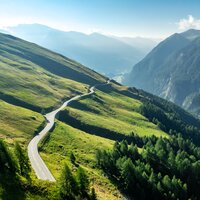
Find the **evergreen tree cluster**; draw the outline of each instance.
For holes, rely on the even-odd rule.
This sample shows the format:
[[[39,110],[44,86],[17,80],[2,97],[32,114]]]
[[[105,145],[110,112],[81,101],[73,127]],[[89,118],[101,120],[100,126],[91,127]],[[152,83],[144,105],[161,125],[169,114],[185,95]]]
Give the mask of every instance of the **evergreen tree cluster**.
[[[76,175],[73,174],[69,167],[65,164],[61,175],[60,182],[59,186],[60,184],[59,190],[60,198],[64,200],[83,200],[81,199],[90,200],[97,200],[97,197],[94,188],[90,191],[90,182],[86,173],[83,169],[84,168],[78,167],[78,168],[76,172]]]
[[[160,129],[172,135],[177,135],[177,133],[181,133],[184,138],[192,140],[196,145],[200,145],[200,121],[186,113],[181,109],[174,109],[172,108],[176,106],[173,106],[169,103],[165,105],[161,104],[162,100],[161,102],[153,101],[155,102],[144,102],[140,107],[140,113],[149,119],[149,121],[153,122],[153,123],[158,125]]]
[[[24,199],[25,194],[25,190],[31,186],[30,170],[31,170],[29,163],[27,154],[24,149],[22,149],[20,145],[16,143],[16,144],[12,146],[15,148],[8,147],[8,145],[2,140],[0,140],[0,191],[1,189],[0,195],[0,199],[13,199],[13,196],[16,196],[15,200],[20,199]]]
[[[8,147],[6,143],[2,140],[0,140],[0,174],[11,174],[16,177],[21,176],[28,178],[30,173],[30,167],[27,154],[26,154],[25,150],[21,148],[19,144],[17,142],[15,145],[14,151],[11,151]]]
[[[145,139],[142,150],[138,151],[138,147],[134,144],[128,145],[127,141],[117,142],[114,145],[112,151],[98,150],[96,153],[96,158],[97,164],[104,172],[119,188],[121,190],[132,199],[153,199],[157,200],[164,199],[168,200],[171,199],[179,199],[183,200],[190,199],[200,199],[200,190],[199,192],[200,184],[200,148],[194,144],[188,139],[184,139],[180,134],[177,136],[172,136],[168,139],[166,138],[160,138],[150,137]]]
[[[34,193],[40,193],[43,195],[47,195],[51,199],[75,200],[97,200],[97,197],[94,188],[90,188],[90,182],[86,173],[80,166],[77,170],[75,175],[73,174],[69,167],[65,165],[59,182],[59,186],[52,190],[54,191],[44,192],[40,191],[41,188],[38,186],[33,184],[31,180],[30,173],[31,170],[27,154],[23,148],[17,143],[15,144],[14,148],[9,148],[6,143],[2,140],[0,140],[0,185],[4,185],[9,190],[8,193],[11,193],[10,188],[16,187],[19,191],[17,192],[23,192],[30,189]],[[70,156],[72,162],[76,164],[75,161],[76,159],[72,152]],[[5,183],[4,179],[12,182]],[[12,187],[8,186],[12,184]]]

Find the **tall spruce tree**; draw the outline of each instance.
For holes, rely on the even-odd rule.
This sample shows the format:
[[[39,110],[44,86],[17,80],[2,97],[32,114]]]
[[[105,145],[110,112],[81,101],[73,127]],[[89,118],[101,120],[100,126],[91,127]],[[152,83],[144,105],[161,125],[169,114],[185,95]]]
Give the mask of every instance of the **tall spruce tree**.
[[[20,175],[21,175],[28,178],[29,176],[29,174],[31,170],[29,163],[28,157],[24,149],[22,149],[20,145],[17,142],[15,145],[15,154],[17,158],[19,166],[19,171]]]
[[[77,183],[71,171],[67,165],[65,164],[61,175],[60,182],[60,186],[59,191],[61,199],[66,200],[72,200],[76,199],[76,197],[78,193],[77,187]]]
[[[77,171],[77,180],[79,189],[81,193],[84,197],[87,197],[87,195],[89,191],[89,183],[90,183],[87,175],[83,169],[84,168],[79,167]]]

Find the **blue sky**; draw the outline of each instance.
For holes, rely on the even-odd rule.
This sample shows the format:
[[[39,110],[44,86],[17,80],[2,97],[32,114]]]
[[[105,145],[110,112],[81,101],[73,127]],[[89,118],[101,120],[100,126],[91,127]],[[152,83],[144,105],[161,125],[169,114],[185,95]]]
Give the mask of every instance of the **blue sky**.
[[[23,23],[39,23],[63,30],[70,31],[70,30],[83,32],[87,33],[96,32],[121,36],[130,36],[159,37],[163,38],[175,32],[183,31],[189,28],[200,28],[200,0],[0,0],[0,28],[7,26],[11,26]]]

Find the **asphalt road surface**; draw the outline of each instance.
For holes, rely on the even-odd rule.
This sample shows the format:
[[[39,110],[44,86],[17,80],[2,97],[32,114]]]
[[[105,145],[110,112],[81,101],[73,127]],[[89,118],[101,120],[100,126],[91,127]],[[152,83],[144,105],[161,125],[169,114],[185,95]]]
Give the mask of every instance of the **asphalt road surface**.
[[[89,92],[81,95],[78,95],[68,100],[62,104],[62,106],[55,110],[45,115],[46,121],[47,119],[47,124],[44,129],[33,138],[30,142],[28,146],[28,153],[29,159],[31,163],[32,168],[33,168],[38,179],[52,181],[56,181],[54,177],[42,159],[39,154],[38,149],[38,144],[43,137],[48,133],[53,126],[55,121],[56,114],[67,106],[69,105],[69,103],[75,100],[77,100],[85,96],[88,96],[94,93],[95,86],[96,87],[97,87],[101,85],[105,85],[110,83],[110,80],[107,81],[107,82],[103,84],[99,84],[94,86],[89,89]]]

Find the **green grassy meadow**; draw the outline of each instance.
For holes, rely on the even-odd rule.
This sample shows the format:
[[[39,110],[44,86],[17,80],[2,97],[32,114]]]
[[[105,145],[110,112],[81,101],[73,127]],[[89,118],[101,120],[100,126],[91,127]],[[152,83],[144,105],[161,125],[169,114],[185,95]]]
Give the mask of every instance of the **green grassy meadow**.
[[[168,133],[165,132],[140,113],[140,109],[144,102],[154,98],[144,93],[140,93],[136,88],[128,88],[113,82],[112,80],[111,85],[98,87],[91,96],[72,103],[59,114],[55,127],[40,143],[39,148],[42,157],[49,168],[58,181],[65,162],[68,164],[74,173],[78,165],[84,168],[88,174],[91,181],[91,187],[95,188],[99,199],[108,200],[117,200],[122,199],[122,195],[117,188],[96,165],[95,156],[95,152],[98,148],[107,150],[111,149],[115,141],[109,134],[118,136],[129,137],[133,133],[141,137],[154,135],[157,137],[169,137]],[[11,150],[17,141],[26,150],[28,143],[41,128],[45,120],[42,114],[46,113],[58,107],[65,100],[78,94],[87,92],[89,87],[93,85],[106,82],[107,78],[93,71],[74,61],[36,45],[13,37],[0,34],[0,138],[6,142]],[[38,181],[32,169],[31,176],[31,185],[22,180],[23,190],[14,190],[15,184],[7,184],[13,177],[7,177],[8,181],[0,183],[0,198],[7,195],[8,199],[13,199],[14,195],[18,195],[20,199],[54,199],[53,195],[58,183],[49,183],[39,180]],[[87,128],[84,130],[73,125],[69,118],[76,120],[76,123]],[[73,165],[70,160],[70,155],[72,151],[76,158],[76,165]],[[163,112],[169,112],[163,105]],[[173,109],[169,109],[172,114],[175,113]],[[13,190],[17,194],[9,194]],[[98,129],[98,133],[94,132]],[[138,152],[142,152],[141,148]]]
[[[91,186],[94,187],[98,195],[99,199],[105,199],[109,200],[121,199],[121,195],[114,185],[104,176],[100,170],[96,168],[95,152],[98,148],[111,149],[114,141],[110,140],[100,137],[91,135],[85,132],[81,131],[61,122],[57,121],[56,126],[53,132],[46,138],[46,142],[40,147],[42,157],[47,165],[51,170],[53,174],[58,181],[64,163],[67,163],[74,171],[76,168],[70,161],[70,153],[73,152],[76,158],[76,163],[82,167],[86,170],[92,183]]]
[[[120,94],[115,92],[108,94],[97,89],[95,93],[91,98],[89,98],[82,100],[78,104],[78,108],[76,103],[71,106],[73,107],[67,107],[68,114],[74,118],[78,119],[81,123],[91,125],[113,131],[121,134],[130,135],[132,132],[137,134],[140,136],[149,136],[153,135],[158,136],[167,136],[167,134],[159,129],[158,126],[152,123],[146,118],[139,113],[139,108],[143,103],[137,100]]]
[[[95,156],[95,152],[98,148],[110,150],[115,141],[91,134],[80,130],[60,121],[57,120],[55,128],[40,144],[41,155],[56,178],[59,179],[63,164],[66,163],[74,170],[77,168],[70,162],[70,153],[73,152],[76,158],[77,164],[82,166],[87,172],[97,192],[99,199],[122,199],[120,192],[116,188],[102,173],[96,166]],[[90,124],[96,127],[100,127],[106,130],[116,131],[118,133],[128,135],[132,132],[136,133],[140,136],[148,136],[153,135],[158,136],[168,137],[168,134],[162,131],[154,124],[150,122],[137,111],[142,103],[139,101],[125,96],[118,93],[107,94],[97,89],[94,94],[89,98],[83,99],[77,102],[75,102],[66,108],[68,114],[74,117],[81,123],[86,125]],[[139,148],[139,152],[143,151]]]
[[[35,131],[40,127],[44,120],[43,116],[40,114],[30,110],[20,107],[12,105],[1,100],[0,101],[0,138],[11,144],[12,144],[16,141],[25,146],[27,146],[29,140],[30,142],[31,138],[33,138]]]

